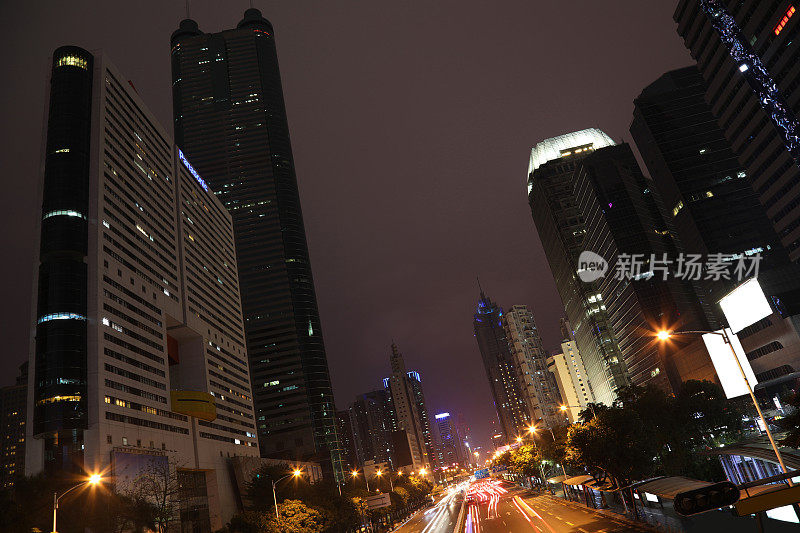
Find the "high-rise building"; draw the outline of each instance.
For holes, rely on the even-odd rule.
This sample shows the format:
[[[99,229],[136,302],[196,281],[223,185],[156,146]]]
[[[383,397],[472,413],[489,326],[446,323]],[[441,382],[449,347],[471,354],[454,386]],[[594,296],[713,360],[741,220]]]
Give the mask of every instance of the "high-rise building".
[[[392,353],[389,358],[392,372],[391,377],[383,379],[384,387],[389,392],[389,401],[394,417],[395,428],[407,431],[412,437],[421,455],[422,462],[430,465],[433,457],[432,438],[420,375],[415,371],[407,371],[403,357],[396,344],[392,343]]]
[[[550,356],[547,360],[547,367],[555,378],[563,401],[563,405],[566,409],[561,412],[562,422],[565,415],[570,424],[579,420],[579,414],[590,403],[594,403],[591,387],[587,379],[584,365],[575,341],[570,338],[565,338],[561,344],[561,352]]]
[[[227,462],[229,456],[257,456],[257,441],[241,310],[231,217],[203,179],[142,102],[134,89],[104,55],[66,46],[54,51],[50,82],[36,283],[37,293],[29,372],[25,473],[72,469],[88,473],[113,471],[117,491],[149,467],[169,468],[181,486],[192,486],[192,497],[181,501],[181,526],[200,532],[220,529],[237,508]]]
[[[800,97],[800,17],[795,12],[797,6],[788,0],[723,2],[716,0],[679,0],[674,15],[678,31],[696,62],[706,85],[705,97],[726,138],[741,164],[740,170],[748,177],[784,247],[793,261],[800,259],[800,142],[797,114]]]
[[[545,426],[552,428],[562,423],[563,417],[559,410],[561,400],[554,377],[547,369],[547,353],[543,346],[533,315],[526,305],[513,305],[503,317],[503,324],[516,370],[521,392],[532,420],[535,423],[541,420]]]
[[[368,459],[380,463],[391,462],[392,455],[391,442],[391,434],[393,430],[392,414],[389,410],[388,392],[384,390],[375,390],[358,396],[349,409],[353,435],[354,446],[356,453],[356,465],[363,465]]]
[[[359,466],[355,444],[355,440],[354,431],[350,414],[350,408],[342,410],[337,410],[337,435],[339,439],[342,451],[342,455],[343,467],[347,473]]]
[[[504,443],[510,443],[530,426],[531,420],[520,386],[513,358],[503,325],[503,309],[484,294],[481,288],[476,312],[473,317],[474,333],[483,362],[497,414]]]
[[[461,449],[459,445],[460,439],[454,424],[453,420],[448,412],[444,412],[435,415],[434,431],[436,438],[436,445],[437,465],[442,466],[449,466],[459,463],[463,460]]]
[[[0,388],[0,489],[7,489],[12,488],[17,478],[23,476],[25,471],[25,445],[27,401],[28,364],[27,360],[20,367],[20,374],[17,378],[15,384]]]
[[[342,482],[341,453],[336,430],[334,402],[303,221],[279,70],[274,29],[258,10],[250,8],[236,28],[216,33],[202,33],[194,20],[183,20],[171,39],[173,102],[176,141],[233,217],[248,355],[251,365],[261,455],[268,457],[318,460]]]
[[[588,313],[604,309],[631,383],[638,385],[654,384],[669,393],[678,391],[682,380],[664,349],[664,343],[654,342],[652,332],[662,329],[709,330],[711,325],[689,280],[684,280],[673,274],[670,261],[677,257],[677,248],[659,209],[652,183],[645,179],[628,144],[623,143],[596,150],[578,162],[572,180],[578,208],[585,220],[584,249],[595,253],[608,261],[609,273],[596,281],[597,292]],[[643,264],[639,272],[630,269],[625,276],[621,276],[623,256],[640,258]]]
[[[707,88],[697,67],[691,66],[668,72],[644,89],[634,103],[634,114],[630,130],[655,187],[663,201],[666,221],[673,226],[682,252],[705,255],[722,253],[729,257],[758,254],[762,256],[760,272],[786,263],[787,256],[754,190],[746,169],[739,162],[705,99]],[[718,280],[711,283],[704,283],[699,291],[707,304],[714,304],[736,285],[736,280]]]
[[[602,131],[592,128],[544,140],[532,148],[528,170],[528,198],[535,224],[568,319],[574,328],[576,343],[583,357],[588,377],[598,402],[609,404],[613,401],[619,388],[628,384],[626,370],[603,303],[597,300],[599,290],[597,282],[583,283],[577,276],[579,255],[585,248],[586,220],[579,208],[575,191],[574,174],[579,163],[583,158],[601,148],[614,145],[613,140]]]

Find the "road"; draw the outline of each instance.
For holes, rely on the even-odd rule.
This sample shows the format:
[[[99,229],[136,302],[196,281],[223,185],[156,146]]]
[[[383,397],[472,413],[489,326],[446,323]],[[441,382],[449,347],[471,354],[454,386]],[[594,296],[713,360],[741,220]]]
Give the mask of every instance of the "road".
[[[559,499],[544,495],[535,496],[508,483],[493,481],[473,483],[468,492],[470,501],[467,510],[465,533],[606,533],[641,532],[652,533],[652,529],[635,527],[587,509],[567,504]],[[464,496],[461,491],[442,498],[434,507],[418,513],[394,533],[453,533]]]
[[[401,527],[395,530],[395,533],[452,533],[455,527],[456,523],[463,501],[464,493],[459,491],[447,495],[438,501],[433,507],[417,513]]]

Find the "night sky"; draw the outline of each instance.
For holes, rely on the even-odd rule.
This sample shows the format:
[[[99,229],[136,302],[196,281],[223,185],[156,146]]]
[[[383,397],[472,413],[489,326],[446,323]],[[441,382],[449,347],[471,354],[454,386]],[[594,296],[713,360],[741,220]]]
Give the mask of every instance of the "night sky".
[[[478,274],[486,293],[504,307],[527,303],[533,310],[547,348],[557,348],[562,308],[526,202],[526,172],[530,147],[545,138],[588,127],[599,127],[618,140],[627,140],[634,98],[663,72],[692,62],[671,21],[676,0],[620,0],[564,2],[552,0],[493,1],[461,0],[412,1],[288,0],[254,3],[275,28],[295,160],[325,340],[338,409],[346,407],[356,394],[376,388],[388,373],[391,339],[398,343],[409,367],[421,373],[430,412],[462,412],[479,444],[486,444],[494,408],[472,329]],[[1,2],[0,48],[4,50],[0,100],[2,123],[0,217],[3,261],[1,385],[11,383],[28,353],[35,219],[41,213],[37,201],[47,74],[53,49],[66,44],[105,50],[168,131],[172,130],[169,37],[186,13],[183,0],[127,2],[73,1]],[[206,33],[235,27],[250,2],[191,1],[191,16]]]

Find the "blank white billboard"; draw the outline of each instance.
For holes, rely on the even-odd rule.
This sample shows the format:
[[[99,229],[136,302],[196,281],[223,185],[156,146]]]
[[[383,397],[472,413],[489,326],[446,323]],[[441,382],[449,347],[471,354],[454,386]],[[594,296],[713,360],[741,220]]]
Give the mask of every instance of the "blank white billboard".
[[[756,278],[751,278],[742,284],[720,300],[720,305],[732,332],[737,333],[746,327],[770,315],[772,310],[766,297]]]
[[[720,332],[703,334],[702,337],[727,398],[731,398],[749,394],[747,384],[743,378],[730,347],[733,346],[738,359],[741,364],[751,388],[758,383],[740,342],[738,337],[728,328],[726,331],[731,342],[730,346],[725,342]]]

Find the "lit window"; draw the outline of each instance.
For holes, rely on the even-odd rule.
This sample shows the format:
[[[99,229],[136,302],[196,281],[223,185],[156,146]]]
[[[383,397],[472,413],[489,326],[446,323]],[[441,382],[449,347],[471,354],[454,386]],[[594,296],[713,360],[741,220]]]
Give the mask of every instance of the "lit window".
[[[74,66],[87,70],[87,60],[81,57],[70,55],[59,58],[56,63],[56,67],[69,66]]]
[[[681,210],[684,206],[682,200],[680,200],[673,209],[673,216],[677,216],[677,215]]]
[[[784,16],[780,21],[774,28],[774,33],[776,36],[779,35],[795,12],[795,6],[790,6],[787,10]]]
[[[749,66],[745,63],[744,63],[739,66],[739,68],[740,72],[744,72],[748,70],[749,68]]]
[[[62,216],[82,218],[82,219],[86,220],[86,216],[79,212],[71,210],[54,210],[56,211],[51,211],[44,214],[42,218],[45,219],[56,216]]]
[[[55,151],[54,153],[69,153],[70,151],[70,149],[68,148],[64,148],[56,150]]]
[[[39,324],[50,321],[55,320],[86,320],[86,317],[82,315],[74,313],[53,313],[51,314],[45,315],[39,318],[38,321]]]

